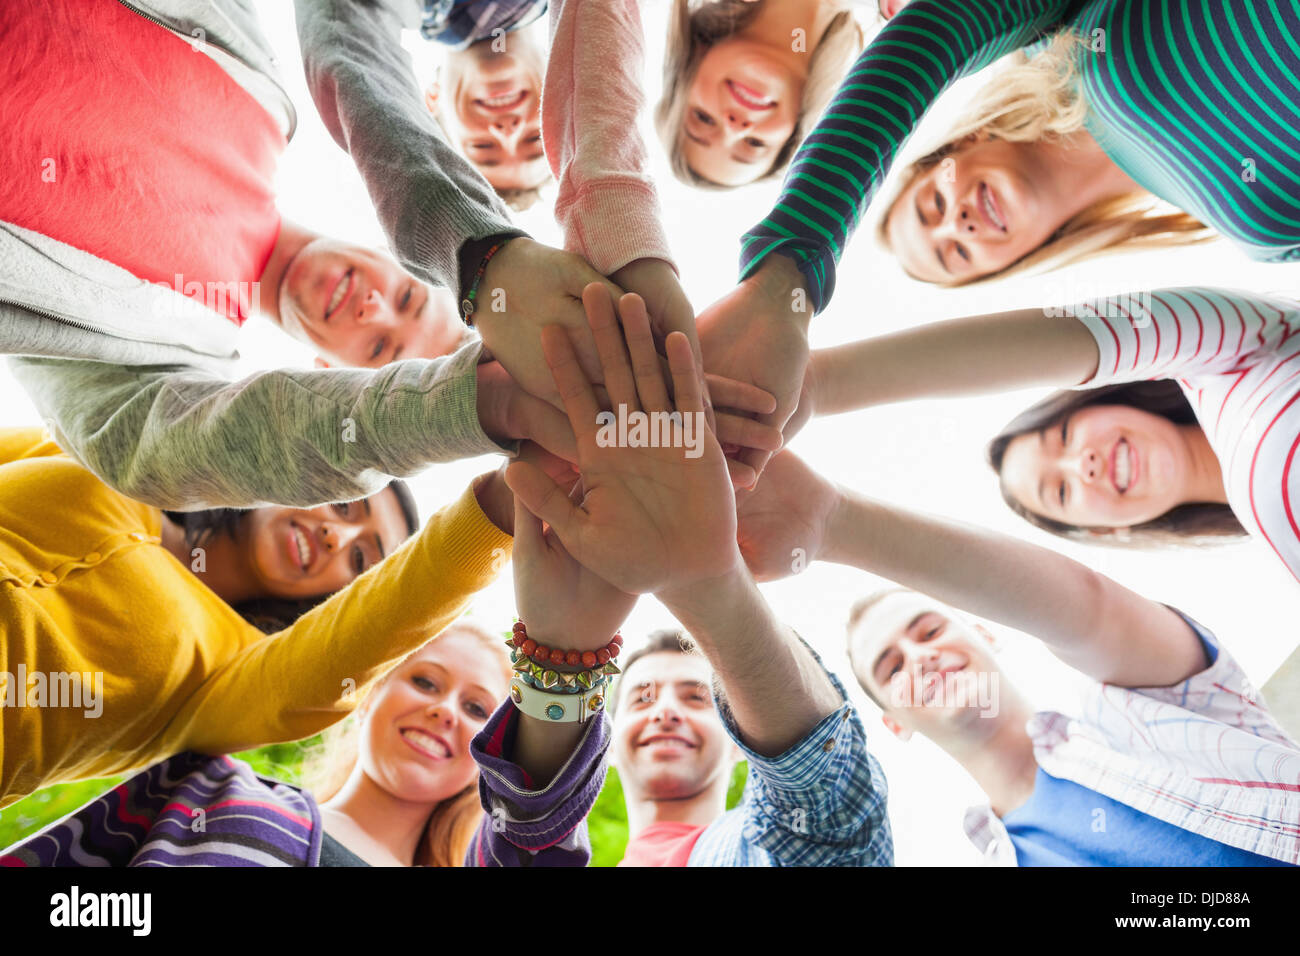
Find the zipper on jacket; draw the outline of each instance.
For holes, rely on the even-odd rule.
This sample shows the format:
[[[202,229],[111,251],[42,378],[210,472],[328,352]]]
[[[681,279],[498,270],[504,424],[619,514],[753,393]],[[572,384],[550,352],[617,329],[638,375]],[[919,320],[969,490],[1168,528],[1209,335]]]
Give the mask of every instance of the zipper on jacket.
[[[266,78],[283,98],[286,107],[289,126],[286,141],[296,132],[297,122],[296,110],[288,93],[275,78],[226,47],[207,38],[206,34],[200,42],[210,44],[238,61],[251,70]],[[175,36],[181,38],[175,27],[139,9],[126,0],[117,0],[122,6],[139,16],[159,26]]]

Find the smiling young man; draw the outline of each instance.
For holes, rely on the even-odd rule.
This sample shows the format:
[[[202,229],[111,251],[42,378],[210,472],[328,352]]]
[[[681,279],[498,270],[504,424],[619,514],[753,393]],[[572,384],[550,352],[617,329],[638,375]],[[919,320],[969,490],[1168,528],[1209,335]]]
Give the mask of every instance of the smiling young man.
[[[867,750],[859,718],[847,704],[778,755],[760,753],[742,743],[745,731],[727,703],[725,679],[715,679],[713,666],[683,631],[658,631],[626,661],[614,692],[613,762],[618,770],[627,806],[630,839],[620,866],[847,866],[890,865],[893,850],[885,810],[884,774]],[[790,652],[756,634],[756,647],[722,646],[720,666],[731,670],[750,654]],[[750,773],[740,805],[728,812],[726,798],[735,763],[747,759]],[[825,672],[837,693],[844,693],[837,679]],[[795,653],[817,660],[805,645]]]
[[[857,604],[850,620],[849,654],[856,679],[883,710],[886,726],[902,737],[921,731],[961,763],[988,795],[992,809],[969,815],[966,826],[979,848],[998,861],[1032,865],[1269,865],[1300,862],[1300,799],[1295,792],[1300,748],[1275,722],[1242,671],[1209,631],[1179,612],[1143,597],[1076,561],[1019,539],[893,507],[834,486],[786,451],[768,465],[767,478],[738,506],[739,540],[749,566],[761,580],[789,575],[791,548],[803,547],[809,558],[854,566],[923,593],[898,588]],[[965,623],[946,604],[1040,638],[1057,657],[1101,685],[1081,717],[1073,718],[1054,712],[1036,713],[998,666],[980,629]]]

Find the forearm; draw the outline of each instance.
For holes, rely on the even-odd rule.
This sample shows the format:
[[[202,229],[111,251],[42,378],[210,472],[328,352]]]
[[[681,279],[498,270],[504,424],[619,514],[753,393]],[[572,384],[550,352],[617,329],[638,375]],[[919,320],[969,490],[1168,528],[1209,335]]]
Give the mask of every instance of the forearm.
[[[1016,538],[949,520],[895,508],[843,490],[841,504],[828,521],[829,535],[821,559],[860,568],[927,595],[953,607],[1021,631],[1042,640],[1065,662],[1095,679],[1135,686],[1153,686],[1171,683],[1204,667],[1195,642],[1170,610],[1132,592],[1099,573],[1063,555]]]
[[[543,125],[546,152],[559,185],[554,215],[564,230],[566,249],[584,257],[600,273],[608,275],[637,259],[654,258],[672,262],[654,185],[649,173],[647,154],[637,123],[645,99],[642,90],[643,38],[637,0],[554,0],[551,5],[552,34],[546,74]]]
[[[401,28],[419,25],[417,0],[374,0],[365,4],[347,0],[297,0],[295,7],[301,51],[309,89],[324,123],[337,143],[351,155],[367,187],[390,244],[402,265],[420,278],[459,292],[458,249],[468,240],[503,234],[520,235],[502,202],[474,167],[446,141],[421,99],[407,53],[401,47]]]
[[[189,369],[130,367],[55,359],[19,358],[10,365],[43,415],[57,426],[59,444],[113,488],[149,504],[163,508],[248,507],[271,503],[298,507],[354,499],[379,491],[392,478],[418,473],[430,464],[504,450],[485,435],[478,421],[476,381],[477,342],[446,359],[405,361],[379,370],[276,370],[231,382]]]
[[[1088,380],[1097,370],[1098,351],[1095,340],[1082,323],[1071,317],[1045,317],[1042,309],[1027,309],[929,324],[812,353],[810,364],[813,386],[813,406],[817,414],[833,414],[914,399],[967,396],[1039,386],[1072,387]]]
[[[777,756],[805,738],[820,721],[840,707],[841,699],[823,670],[790,628],[776,618],[737,557],[737,569],[719,578],[676,592],[657,595],[699,645],[710,662],[721,685],[744,744],[762,755]]]

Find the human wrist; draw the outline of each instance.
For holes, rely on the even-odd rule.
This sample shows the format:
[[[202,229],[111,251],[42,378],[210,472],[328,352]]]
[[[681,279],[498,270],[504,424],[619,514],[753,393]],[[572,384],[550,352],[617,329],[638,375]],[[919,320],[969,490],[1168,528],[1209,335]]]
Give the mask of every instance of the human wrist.
[[[503,469],[479,476],[474,485],[474,492],[480,508],[491,523],[504,533],[513,536],[514,528],[514,501],[512,493],[504,481]]]
[[[480,290],[487,279],[491,266],[490,260],[501,254],[509,244],[520,238],[528,238],[523,232],[498,234],[478,239],[471,239],[462,244],[458,253],[458,275],[457,306],[462,319],[469,325],[473,312],[467,316],[464,311],[466,299],[474,292],[476,279]],[[475,295],[475,306],[480,296]]]
[[[738,549],[736,549],[734,559],[730,566],[717,575],[682,586],[660,590],[654,596],[682,623],[687,625],[687,620],[700,621],[717,616],[724,616],[731,610],[744,603],[746,593],[754,585]]]
[[[787,317],[806,331],[811,321],[812,313],[804,277],[794,259],[779,253],[773,253],[767,257],[759,268],[747,281],[752,281],[774,307],[769,314]]]
[[[858,538],[857,527],[862,515],[862,503],[852,493],[837,485],[835,489],[836,503],[824,518],[822,545],[816,559],[838,564],[855,565],[853,542]]]

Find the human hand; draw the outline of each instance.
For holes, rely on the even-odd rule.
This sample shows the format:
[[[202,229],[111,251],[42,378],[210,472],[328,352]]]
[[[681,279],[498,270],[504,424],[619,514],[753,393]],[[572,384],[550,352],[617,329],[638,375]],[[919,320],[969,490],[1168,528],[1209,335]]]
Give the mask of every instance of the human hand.
[[[697,366],[703,368],[703,359],[695,323],[694,309],[681,286],[677,274],[668,262],[657,258],[644,258],[635,260],[609,275],[609,279],[625,292],[638,294],[644,302],[658,350],[662,351],[662,343],[671,331],[679,331],[686,335],[691,344]],[[706,412],[709,397],[706,389]]]
[[[582,290],[593,281],[603,284],[614,297],[622,291],[602,277],[579,256],[521,237],[508,240],[491,259],[479,284],[472,318],[485,344],[486,360],[497,360],[526,392],[545,400],[558,409],[563,407],[541,350],[541,329],[548,325],[559,325],[569,330],[580,366],[592,382],[601,382],[600,362],[583,312]]]
[[[784,451],[772,457],[765,472],[765,479],[753,492],[742,492],[737,499],[738,542],[742,557],[757,581],[772,581],[797,573],[822,556],[835,510],[842,500],[839,490],[789,451]]]
[[[476,374],[477,391],[476,404],[480,425],[487,436],[499,443],[522,439],[530,440],[567,461],[576,461],[576,448],[572,431],[565,415],[544,400],[525,391],[497,361],[477,365]]]
[[[577,562],[568,552],[553,528],[548,528],[515,497],[514,502],[514,579],[517,608],[530,636],[540,644],[580,651],[595,651],[606,646],[636,604],[637,596],[620,591],[595,573]],[[582,494],[575,477],[573,494]]]
[[[643,303],[637,295],[624,296],[619,305],[624,320],[621,330],[609,294],[602,286],[592,285],[583,293],[591,334],[597,346],[610,400],[628,414],[681,412],[685,425],[675,437],[692,439],[691,447],[616,447],[598,442],[600,406],[563,327],[543,330],[543,348],[575,434],[584,494],[578,505],[570,501],[561,486],[529,463],[517,462],[507,470],[507,482],[529,511],[552,527],[571,556],[625,593],[649,593],[725,574],[741,564],[735,541],[735,506],[726,463],[717,440],[704,426],[703,399],[688,339],[676,331],[665,342],[676,398],[670,400]]]
[[[810,314],[797,308],[805,303],[802,277],[794,263],[784,256],[774,255],[752,276],[700,315],[698,323],[706,367],[710,372],[764,389],[776,398],[775,410],[756,419],[779,430],[784,427],[796,408],[809,355],[807,330]],[[760,475],[772,452],[751,448],[740,451],[739,458]],[[722,401],[715,400],[716,407],[723,409]]]

